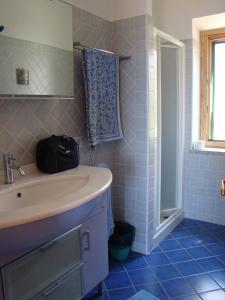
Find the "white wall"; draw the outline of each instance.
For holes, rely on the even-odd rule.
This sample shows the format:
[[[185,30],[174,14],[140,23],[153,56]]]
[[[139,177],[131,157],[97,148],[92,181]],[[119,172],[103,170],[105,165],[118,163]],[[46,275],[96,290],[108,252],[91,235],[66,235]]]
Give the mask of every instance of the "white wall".
[[[60,1],[32,0],[22,0],[18,1],[12,0],[0,0],[0,24],[5,26],[5,30],[1,34],[6,36],[39,43],[68,50],[72,50],[72,10],[71,6]]]
[[[152,0],[65,0],[73,5],[90,12],[98,16],[110,21],[114,21],[131,17],[147,14],[152,14]]]
[[[165,32],[172,35],[180,40],[189,39],[192,37],[192,18],[200,17],[225,12],[225,0],[162,0],[153,0],[153,15],[156,27]]]

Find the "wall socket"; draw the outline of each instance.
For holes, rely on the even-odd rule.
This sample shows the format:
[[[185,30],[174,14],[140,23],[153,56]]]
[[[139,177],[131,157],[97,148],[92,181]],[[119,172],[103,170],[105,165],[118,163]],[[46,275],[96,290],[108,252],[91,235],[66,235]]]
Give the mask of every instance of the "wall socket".
[[[29,70],[27,69],[21,68],[17,68],[16,71],[17,84],[20,85],[29,85]]]

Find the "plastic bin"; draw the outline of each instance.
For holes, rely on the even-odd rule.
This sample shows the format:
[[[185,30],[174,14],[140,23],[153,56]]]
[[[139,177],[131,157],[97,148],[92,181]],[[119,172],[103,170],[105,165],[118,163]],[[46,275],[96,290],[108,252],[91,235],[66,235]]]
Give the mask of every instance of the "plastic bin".
[[[109,251],[112,258],[116,260],[121,261],[127,259],[129,255],[132,243],[134,239],[135,233],[135,227],[125,222],[115,222],[115,225],[114,232],[110,238],[109,241]]]

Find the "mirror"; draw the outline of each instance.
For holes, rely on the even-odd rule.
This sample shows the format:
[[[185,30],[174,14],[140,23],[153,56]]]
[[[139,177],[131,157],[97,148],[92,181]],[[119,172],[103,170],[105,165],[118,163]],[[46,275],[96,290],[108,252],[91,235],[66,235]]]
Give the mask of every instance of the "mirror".
[[[73,97],[73,47],[72,24],[72,6],[58,0],[0,0],[0,95],[24,95],[47,96],[58,96]]]

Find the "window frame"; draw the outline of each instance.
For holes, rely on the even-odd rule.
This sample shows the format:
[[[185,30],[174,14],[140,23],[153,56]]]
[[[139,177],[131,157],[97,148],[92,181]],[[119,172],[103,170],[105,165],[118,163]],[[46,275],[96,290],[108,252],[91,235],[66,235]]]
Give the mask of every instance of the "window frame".
[[[213,47],[213,42],[225,40],[225,28],[221,28],[219,29],[209,30],[200,32],[200,41],[201,45],[200,54],[200,139],[205,141],[205,146],[209,148],[225,148],[225,141],[215,140],[210,139],[211,131],[211,108],[210,110],[211,105],[213,89],[213,58],[212,53]]]

